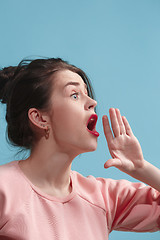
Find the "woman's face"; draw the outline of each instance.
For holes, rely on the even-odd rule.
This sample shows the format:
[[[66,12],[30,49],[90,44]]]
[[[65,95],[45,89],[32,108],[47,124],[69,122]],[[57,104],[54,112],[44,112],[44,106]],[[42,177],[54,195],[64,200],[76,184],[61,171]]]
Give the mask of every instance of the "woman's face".
[[[95,131],[96,117],[94,109],[97,104],[95,100],[91,99],[88,95],[86,87],[84,82],[81,77],[77,74],[71,71],[67,70],[63,70],[56,73],[54,81],[54,86],[52,95],[51,100],[51,110],[50,121],[52,132],[54,139],[55,143],[59,150],[73,154],[77,155],[83,152],[93,151],[96,150],[97,144],[97,138],[99,134]],[[91,131],[88,130],[87,125],[90,118],[90,127],[89,127]],[[91,117],[92,113],[94,115]]]

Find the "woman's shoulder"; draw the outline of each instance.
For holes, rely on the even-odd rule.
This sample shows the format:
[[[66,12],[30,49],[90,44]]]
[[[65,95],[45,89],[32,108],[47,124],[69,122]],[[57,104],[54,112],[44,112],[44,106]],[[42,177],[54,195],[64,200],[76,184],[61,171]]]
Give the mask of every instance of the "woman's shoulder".
[[[87,190],[87,189],[92,191],[103,190],[103,188],[106,188],[106,190],[111,187],[114,188],[121,185],[125,185],[129,183],[127,180],[116,180],[108,178],[98,177],[96,177],[92,175],[85,176],[78,172],[74,171],[72,171],[72,174],[74,178],[74,180],[78,186],[79,187],[83,189]]]
[[[17,177],[18,174],[19,176],[18,171],[18,162],[20,161],[14,161],[1,165],[0,166],[0,182],[1,184],[2,180],[5,180],[5,182],[10,181]]]
[[[96,177],[92,175],[85,176],[78,172],[74,171],[72,171],[72,177],[74,180],[75,186],[76,184],[76,189],[81,192],[89,192],[89,194],[91,193],[95,194],[93,193],[97,194],[98,191],[100,193],[105,186],[106,190],[107,190],[110,185],[114,185],[117,184],[117,181],[112,179],[109,179],[101,177]]]
[[[106,181],[107,182],[111,181],[109,179],[101,178],[97,178],[92,175],[87,176],[83,176],[81,173],[74,171],[72,171],[72,176],[73,184],[75,188],[76,193],[82,198],[91,204],[92,204],[105,210],[105,205],[104,198],[101,185],[106,185]]]
[[[1,221],[0,226],[9,221],[10,217],[14,215],[25,203],[29,199],[30,199],[31,190],[24,179],[20,172],[18,164],[18,161],[14,161],[0,166],[0,215]]]
[[[114,192],[117,188],[117,191],[121,191],[124,189],[129,188],[136,188],[140,189],[147,186],[144,183],[140,182],[131,182],[127,180],[123,179],[115,179],[100,177],[96,177],[92,175],[84,176],[78,172],[74,171],[72,171],[72,173],[74,176],[75,181],[81,188],[85,189],[89,188],[90,189],[97,190],[97,188],[101,190],[102,192],[105,188],[105,191],[109,190],[110,191],[113,189]]]
[[[14,196],[15,198],[15,194],[21,194],[27,189],[27,185],[28,185],[25,180],[20,171],[18,163],[20,161],[13,161],[11,162],[0,166],[0,194],[5,196],[6,195],[11,197]]]
[[[4,181],[6,177],[6,180],[9,180],[10,178],[10,176],[12,176],[16,170],[16,166],[18,163],[18,161],[14,161],[1,165],[0,166],[0,184],[3,178]]]

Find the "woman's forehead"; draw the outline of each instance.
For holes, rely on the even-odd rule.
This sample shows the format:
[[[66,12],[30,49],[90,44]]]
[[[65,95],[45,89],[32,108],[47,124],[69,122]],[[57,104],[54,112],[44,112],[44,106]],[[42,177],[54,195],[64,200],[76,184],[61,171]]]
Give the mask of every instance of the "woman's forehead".
[[[58,87],[64,88],[70,85],[80,86],[83,87],[87,88],[87,86],[84,82],[80,75],[79,75],[76,73],[69,70],[64,70],[62,71],[58,71],[56,74],[55,78],[55,82],[54,82],[57,86]]]

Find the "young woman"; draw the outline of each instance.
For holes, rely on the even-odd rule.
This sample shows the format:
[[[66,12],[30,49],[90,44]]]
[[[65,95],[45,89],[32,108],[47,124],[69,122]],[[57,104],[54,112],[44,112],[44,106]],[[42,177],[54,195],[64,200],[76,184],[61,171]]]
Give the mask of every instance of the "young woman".
[[[125,180],[118,181],[104,178],[85,177],[71,169],[73,158],[82,153],[96,150],[98,134],[96,130],[97,115],[95,113],[96,102],[93,98],[92,88],[86,75],[82,70],[60,59],[39,59],[31,61],[23,61],[16,67],[3,68],[0,73],[0,96],[2,103],[7,103],[7,110],[6,114],[8,137],[12,144],[30,150],[30,156],[26,160],[14,161],[0,167],[0,233],[1,239],[31,240],[35,239],[76,240],[80,239],[91,240],[101,240],[108,239],[109,233],[113,230],[144,232],[145,231],[158,231],[160,227],[160,170],[144,160],[140,145],[131,130],[126,118],[122,117],[118,109],[110,109],[110,115],[113,137],[107,116],[103,116],[103,122],[104,132],[112,158],[105,163],[105,168],[114,166],[149,185],[141,183],[132,183]]]

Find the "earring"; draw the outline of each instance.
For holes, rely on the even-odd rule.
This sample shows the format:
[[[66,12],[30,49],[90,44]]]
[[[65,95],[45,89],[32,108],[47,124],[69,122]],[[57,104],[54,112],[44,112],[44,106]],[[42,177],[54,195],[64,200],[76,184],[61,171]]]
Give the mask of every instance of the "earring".
[[[50,129],[47,125],[47,129],[45,129],[45,138],[48,139],[49,137]]]

